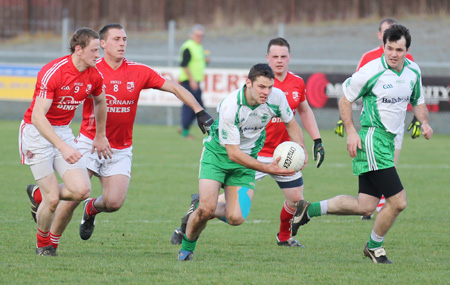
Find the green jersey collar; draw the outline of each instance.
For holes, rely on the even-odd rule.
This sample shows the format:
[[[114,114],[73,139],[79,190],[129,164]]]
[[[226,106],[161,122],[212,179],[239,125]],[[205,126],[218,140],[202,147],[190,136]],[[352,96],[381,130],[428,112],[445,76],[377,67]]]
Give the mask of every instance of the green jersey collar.
[[[382,64],[385,69],[389,69],[399,76],[400,76],[403,71],[405,67],[411,64],[410,60],[405,57],[405,61],[401,71],[399,72],[398,72],[390,67],[387,62],[384,52],[381,58],[381,60]]]
[[[240,91],[239,91],[237,100],[239,105],[244,105],[248,107],[253,110],[257,108],[259,105],[254,106],[250,106],[247,102],[246,98],[245,97],[245,93],[246,85],[244,84]]]

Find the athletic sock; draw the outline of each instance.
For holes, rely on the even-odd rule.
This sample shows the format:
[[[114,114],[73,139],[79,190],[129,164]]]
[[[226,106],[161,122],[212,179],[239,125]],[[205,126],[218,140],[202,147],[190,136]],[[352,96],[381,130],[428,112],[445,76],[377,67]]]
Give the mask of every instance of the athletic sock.
[[[182,135],[183,137],[187,137],[189,134],[189,129],[184,129],[183,127],[182,131]]]
[[[59,243],[61,236],[62,235],[55,235],[50,232],[50,238],[52,246],[56,249],[58,248]]]
[[[384,237],[377,235],[372,229],[372,231],[369,242],[368,247],[370,249],[374,249],[382,247],[384,241]]]
[[[34,191],[33,198],[36,202],[39,205],[42,201],[42,197],[41,192],[39,187]]]
[[[50,238],[49,231],[46,232],[42,231],[38,228],[37,229],[37,247],[39,248],[44,247],[52,245],[51,244]]]
[[[100,212],[95,206],[94,203],[96,199],[97,198],[95,198],[88,202],[88,203],[86,207],[86,211],[88,215],[94,216]]]
[[[290,221],[295,213],[295,209],[288,207],[287,202],[286,200],[281,211],[280,216],[280,227],[278,235],[278,239],[281,241],[286,241],[291,237],[290,226]]]
[[[321,216],[321,202],[313,202],[315,203],[311,203],[307,209],[307,214],[309,218],[320,216]]]
[[[185,233],[182,240],[182,243],[181,250],[184,250],[193,252],[195,249],[198,238],[195,240],[189,240],[186,235]]]

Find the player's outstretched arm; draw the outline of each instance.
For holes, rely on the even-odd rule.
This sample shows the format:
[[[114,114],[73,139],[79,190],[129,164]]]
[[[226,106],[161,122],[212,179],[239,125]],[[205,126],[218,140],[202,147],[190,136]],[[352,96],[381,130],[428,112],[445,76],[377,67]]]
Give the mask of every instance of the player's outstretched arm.
[[[197,117],[197,121],[200,128],[204,134],[209,131],[210,127],[214,121],[214,120],[209,114],[205,112],[203,108],[198,102],[195,98],[190,92],[180,85],[168,79],[167,78],[165,82],[160,89],[174,94],[184,103],[192,109],[195,113]]]

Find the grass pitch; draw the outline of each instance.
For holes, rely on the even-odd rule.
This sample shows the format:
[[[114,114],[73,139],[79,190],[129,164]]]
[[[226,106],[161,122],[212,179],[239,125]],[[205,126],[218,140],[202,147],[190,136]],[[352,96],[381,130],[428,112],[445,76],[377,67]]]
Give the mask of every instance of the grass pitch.
[[[33,180],[29,167],[20,165],[17,144],[19,121],[0,121],[2,133],[0,137],[1,149],[0,171],[1,195],[0,284],[81,283],[143,283],[271,284],[326,283],[361,284],[389,283],[408,284],[428,284],[449,283],[449,204],[450,136],[436,135],[428,142],[422,137],[415,140],[405,137],[398,170],[408,197],[408,208],[400,215],[385,240],[385,247],[393,265],[374,265],[362,252],[371,232],[373,221],[361,221],[359,216],[324,216],[314,219],[299,231],[298,239],[306,248],[281,248],[276,245],[275,238],[279,225],[279,215],[284,199],[275,182],[268,177],[258,183],[250,215],[244,225],[233,227],[216,220],[210,221],[198,242],[193,262],[176,262],[179,246],[172,246],[169,240],[172,232],[178,225],[190,202],[190,194],[197,191],[198,183],[197,178],[202,134],[193,127],[195,141],[182,140],[178,135],[175,127],[136,125],[134,132],[134,153],[131,185],[124,206],[117,213],[103,213],[97,216],[95,232],[89,241],[81,241],[78,230],[82,207],[77,208],[71,223],[62,237],[56,258],[35,256],[36,227],[31,217],[25,189]],[[315,168],[310,151],[312,143],[308,135],[306,139],[310,160],[304,172],[305,198],[310,201],[316,201],[342,194],[356,195],[358,179],[351,174],[351,160],[346,150],[346,140],[337,136],[331,131],[322,131],[326,157],[320,169]],[[93,178],[93,196],[98,196],[101,192],[98,180]],[[77,134],[79,125],[73,123],[72,127]]]

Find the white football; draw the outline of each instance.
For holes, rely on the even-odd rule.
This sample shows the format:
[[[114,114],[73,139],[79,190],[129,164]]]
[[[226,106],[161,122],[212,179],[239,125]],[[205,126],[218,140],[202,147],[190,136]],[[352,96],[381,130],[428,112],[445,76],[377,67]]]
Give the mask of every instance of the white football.
[[[290,141],[285,141],[277,146],[273,154],[273,158],[274,160],[279,157],[282,157],[277,164],[282,168],[298,171],[303,167],[305,160],[305,153],[303,148],[298,144],[294,142]]]

